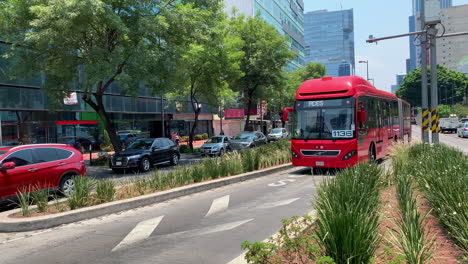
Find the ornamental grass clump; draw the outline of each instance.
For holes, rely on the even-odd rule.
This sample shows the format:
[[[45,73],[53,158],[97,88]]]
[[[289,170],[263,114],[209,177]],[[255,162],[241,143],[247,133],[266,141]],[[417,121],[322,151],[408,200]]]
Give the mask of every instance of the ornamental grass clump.
[[[315,205],[317,212],[317,227],[315,232],[319,245],[325,254],[330,257],[337,263],[346,263],[353,264],[368,263],[374,255],[379,243],[378,229],[379,225],[379,212],[380,206],[379,193],[382,186],[381,177],[382,173],[380,168],[374,164],[357,164],[356,167],[347,169],[337,173],[335,178],[326,181],[319,187]]]
[[[447,228],[447,230],[465,252],[468,252],[468,158],[465,154],[458,150],[442,144],[428,145],[421,144],[410,147],[406,156],[397,155],[397,158],[406,160],[398,171],[409,175],[418,181],[418,186],[424,193],[425,197],[430,203],[434,212],[440,220]]]
[[[16,195],[16,196],[18,200],[18,204],[20,205],[21,211],[23,216],[29,216],[30,214],[30,210],[31,200],[30,191],[25,188],[21,189],[23,190],[17,192]]]
[[[40,187],[41,186],[37,186],[36,190],[30,194],[32,198],[33,203],[37,206],[37,210],[40,212],[46,212],[48,209],[49,194],[49,190],[47,189],[39,189]]]
[[[96,198],[99,203],[108,202],[113,201],[115,198],[115,186],[113,181],[109,180],[105,180],[97,182],[96,187]]]
[[[87,206],[91,199],[91,190],[93,189],[95,182],[92,178],[79,176],[73,176],[73,179],[75,188],[73,192],[71,192],[67,198],[70,209],[73,210],[86,206]]]

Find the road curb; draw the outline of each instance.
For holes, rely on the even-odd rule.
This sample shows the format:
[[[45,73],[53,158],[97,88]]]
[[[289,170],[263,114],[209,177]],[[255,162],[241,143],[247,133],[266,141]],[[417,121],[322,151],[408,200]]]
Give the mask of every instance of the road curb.
[[[20,211],[20,209],[0,213],[0,232],[19,232],[30,231],[54,227],[61,225],[110,214],[141,207],[204,191],[209,190],[236,183],[264,176],[292,168],[291,163],[281,165],[256,171],[205,182],[188,185],[161,192],[146,195],[132,198],[98,205],[79,209],[51,215],[23,218],[10,218],[9,216]]]

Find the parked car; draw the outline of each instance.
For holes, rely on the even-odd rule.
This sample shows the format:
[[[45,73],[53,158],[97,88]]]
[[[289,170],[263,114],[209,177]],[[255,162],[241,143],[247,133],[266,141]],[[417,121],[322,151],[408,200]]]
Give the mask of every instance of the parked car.
[[[165,164],[177,165],[179,163],[180,155],[178,148],[170,139],[164,138],[146,138],[144,139],[137,139],[123,151],[113,155],[110,161],[110,168],[115,172],[120,172],[125,169],[137,168],[142,172],[148,172],[153,166]]]
[[[61,144],[36,144],[34,145],[24,145],[12,147],[0,147],[0,200],[15,196],[18,191],[26,190],[31,191],[39,189],[57,189],[66,195],[74,190],[74,185],[73,176],[86,174],[86,169],[84,164],[83,155],[73,147]]]
[[[221,156],[225,152],[230,150],[230,142],[231,138],[228,136],[223,135],[219,136],[214,136],[208,139],[200,148],[200,152],[202,156],[209,155],[217,155]]]
[[[259,132],[244,132],[234,136],[234,137],[230,144],[232,150],[239,150],[247,148],[250,148],[262,145],[268,143],[266,136],[263,133]]]
[[[88,152],[88,153],[95,149],[99,149],[100,147],[100,142],[93,138],[92,137],[88,138],[80,137],[82,138],[77,138],[69,140],[67,143],[67,145],[71,146],[78,150],[84,152],[82,153]]]
[[[457,130],[457,133],[458,137],[463,137],[461,138],[468,137],[468,122],[464,123],[460,124],[460,125]]]
[[[138,137],[136,133],[119,133],[118,135],[121,142],[123,148],[125,148],[133,143]]]
[[[275,128],[271,130],[267,137],[268,139],[268,141],[273,141],[288,138],[289,134],[285,128]]]

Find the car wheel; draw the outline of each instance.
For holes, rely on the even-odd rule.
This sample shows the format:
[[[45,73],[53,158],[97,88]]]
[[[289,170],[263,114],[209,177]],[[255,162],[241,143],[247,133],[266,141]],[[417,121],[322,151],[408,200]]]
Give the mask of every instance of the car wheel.
[[[75,189],[75,183],[73,177],[77,175],[65,175],[61,180],[59,185],[59,189],[62,194],[66,196],[68,196],[74,193]]]
[[[173,153],[171,157],[171,165],[174,166],[178,165],[179,163],[179,158],[177,154],[175,153]]]
[[[369,148],[369,162],[375,162],[376,160],[376,153],[375,148],[373,144],[371,144]]]
[[[146,157],[144,157],[140,162],[139,170],[142,172],[146,172],[150,170],[151,166],[151,164],[150,160]]]

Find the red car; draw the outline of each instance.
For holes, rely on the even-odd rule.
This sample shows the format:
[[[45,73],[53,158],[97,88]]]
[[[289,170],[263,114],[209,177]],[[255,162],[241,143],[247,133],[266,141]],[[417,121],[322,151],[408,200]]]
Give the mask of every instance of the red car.
[[[70,146],[59,144],[35,144],[33,145],[24,145],[12,147],[0,147],[0,200],[10,197],[15,196],[17,192],[25,189],[29,190],[49,188],[50,189],[57,189],[63,193],[68,193],[74,189],[74,183],[72,177],[76,175],[86,175],[86,170],[82,154],[77,150]]]

